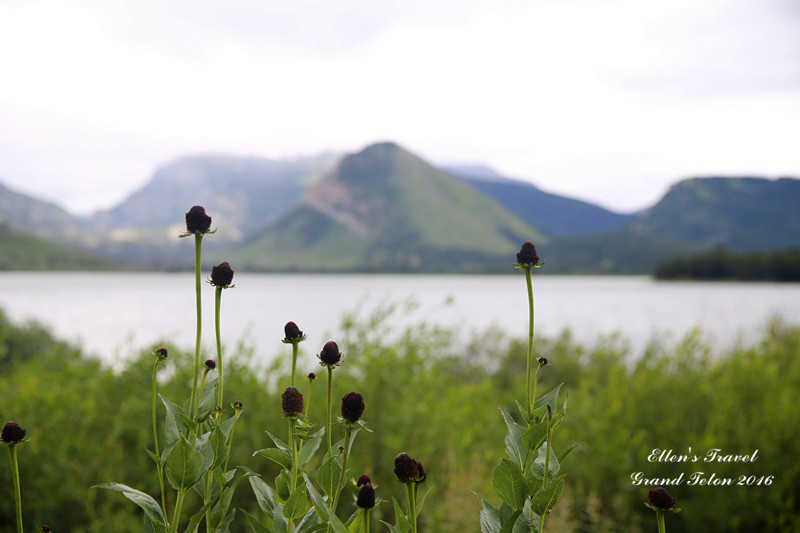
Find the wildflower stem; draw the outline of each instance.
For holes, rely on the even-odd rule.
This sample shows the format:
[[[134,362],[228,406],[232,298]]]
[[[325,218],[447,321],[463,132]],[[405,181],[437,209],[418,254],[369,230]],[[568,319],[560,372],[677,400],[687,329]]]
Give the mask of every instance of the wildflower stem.
[[[370,531],[370,509],[363,509],[363,533],[369,533]]]
[[[158,367],[161,361],[160,357],[156,357],[153,370],[152,389],[152,418],[154,446],[155,455],[157,459],[157,463],[156,463],[160,489],[162,510],[166,513],[166,504],[163,471],[160,454],[159,442],[157,430],[156,404],[157,398],[157,373]]]
[[[327,439],[328,453],[331,454],[332,446],[331,427],[332,409],[332,403],[331,399],[332,393],[332,384],[333,366],[327,366],[328,375],[327,392],[327,414],[326,429]]]
[[[233,440],[234,435],[238,420],[242,411],[236,408],[234,418],[228,439],[227,454],[223,470],[223,474],[227,472],[230,457],[232,448]]]
[[[196,435],[199,435],[200,426],[199,421],[199,405],[203,390],[205,386],[206,379],[209,371],[208,366],[204,371],[200,386],[200,390],[198,392],[193,416],[192,417],[197,423]]]
[[[290,385],[295,387],[296,363],[298,355],[298,342],[292,342],[292,364],[291,381]]]
[[[410,481],[406,483],[407,501],[407,507],[408,517],[411,524],[411,528],[412,533],[417,533],[417,524],[416,501],[415,481]]]
[[[334,513],[336,512],[340,495],[346,474],[347,464],[350,451],[350,445],[349,443],[352,432],[352,423],[346,423],[346,430],[344,444],[344,452],[342,467],[335,494],[333,499],[332,510]]]
[[[533,405],[535,400],[535,396],[531,389],[532,375],[534,328],[534,306],[532,284],[532,266],[528,265],[524,267],[527,288],[529,308],[529,326],[528,345],[527,358],[526,381],[526,397],[529,410],[529,419],[533,409]]]
[[[658,533],[665,533],[665,514],[663,510],[657,508],[656,512],[656,516],[658,529]]]
[[[197,396],[197,382],[199,374],[202,321],[201,288],[201,267],[202,245],[202,234],[196,231],[195,235],[195,284],[196,306],[196,336],[195,351],[192,384],[192,390],[190,406],[195,404]]]
[[[18,462],[16,447],[16,442],[8,445],[9,456],[11,465],[14,490],[16,513],[17,533],[23,533],[22,510],[21,493]]]
[[[295,433],[297,420],[293,417],[289,418],[290,434],[290,442],[292,457],[292,473],[291,492],[293,492],[296,488],[298,478],[299,456],[298,448],[296,444]]]
[[[183,487],[178,490],[173,518],[170,529],[170,533],[177,533],[178,529],[178,523],[180,519],[180,515],[186,491]]]
[[[221,340],[220,327],[221,298],[223,287],[216,287],[215,296],[215,327],[216,339],[217,361],[216,361],[219,374],[216,391],[217,395],[216,405],[223,406],[223,389],[224,379],[223,361]]]

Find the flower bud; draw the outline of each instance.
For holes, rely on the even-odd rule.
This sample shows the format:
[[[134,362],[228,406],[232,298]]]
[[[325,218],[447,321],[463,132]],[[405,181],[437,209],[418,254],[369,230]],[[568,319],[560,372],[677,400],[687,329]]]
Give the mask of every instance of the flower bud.
[[[153,353],[161,360],[165,360],[168,356],[168,352],[167,348],[163,347],[162,347],[157,350]]]
[[[288,344],[292,344],[300,342],[307,338],[305,334],[301,331],[295,322],[289,321],[284,327],[285,338],[281,341]]]
[[[188,234],[204,234],[209,231],[212,218],[206,214],[205,209],[201,206],[193,206],[186,214],[186,226]]]
[[[534,243],[527,241],[522,244],[519,254],[517,252],[517,263],[521,266],[531,266],[540,264],[540,259],[538,255]]]
[[[332,341],[328,341],[323,348],[318,356],[323,365],[332,366],[336,365],[340,362],[342,355],[336,342]]]
[[[419,463],[404,452],[402,452],[395,457],[394,464],[394,472],[400,482],[407,483],[416,480],[419,476]]]
[[[235,410],[239,410],[243,409],[243,404],[242,402],[237,400],[238,401],[233,402],[232,406]]]
[[[676,502],[675,498],[671,497],[665,488],[661,487],[658,487],[648,492],[648,500],[650,505],[658,509],[667,510],[674,509]]]
[[[371,479],[370,478],[367,474],[363,474],[358,478],[357,482],[357,486],[359,487],[365,484],[371,483]]]
[[[357,496],[356,504],[359,508],[366,509],[372,509],[375,505],[375,492],[371,484],[372,483],[367,482],[361,486]]]
[[[211,359],[207,360],[206,360],[204,364],[208,370],[213,370],[216,368],[216,364],[215,360]]]
[[[316,377],[315,373],[311,372],[312,373],[309,373],[307,377],[308,377],[309,381],[312,381],[316,379]]]
[[[282,396],[282,407],[284,415],[288,417],[297,416],[303,413],[304,409],[304,400],[302,394],[294,387],[291,386],[286,388]]]
[[[422,464],[418,461],[416,461],[418,471],[418,475],[416,479],[414,481],[421,483],[425,481],[426,479],[426,473],[424,469]]]
[[[211,277],[211,284],[217,287],[226,288],[230,287],[233,280],[234,272],[228,262],[224,262],[212,268]]]
[[[10,444],[15,444],[23,441],[27,432],[14,421],[9,421],[4,426],[0,435],[0,440],[5,443]]]
[[[545,357],[540,357],[538,360],[539,366],[546,366],[548,363],[548,359]]]
[[[342,418],[350,423],[354,423],[358,422],[362,415],[365,407],[362,395],[356,392],[350,392],[342,398],[341,411]]]
[[[49,525],[43,525],[39,527],[39,531],[45,533],[51,532],[52,531]]]

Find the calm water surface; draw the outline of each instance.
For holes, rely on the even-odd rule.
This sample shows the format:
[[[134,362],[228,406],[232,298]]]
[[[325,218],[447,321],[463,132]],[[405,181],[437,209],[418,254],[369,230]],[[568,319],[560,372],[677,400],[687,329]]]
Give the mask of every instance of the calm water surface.
[[[285,349],[280,343],[285,322],[293,319],[310,337],[305,349],[314,353],[335,336],[343,314],[360,306],[365,314],[385,301],[403,301],[413,297],[419,304],[416,310],[398,320],[405,324],[424,321],[455,328],[466,339],[471,333],[494,325],[521,337],[527,333],[527,303],[524,276],[398,275],[299,275],[236,273],[235,288],[223,291],[222,331],[229,346],[242,338],[255,345],[259,353],[269,357]],[[657,282],[645,277],[538,276],[534,277],[537,333],[554,335],[569,327],[580,341],[592,343],[600,336],[620,332],[630,343],[635,355],[653,337],[675,341],[697,326],[717,348],[729,347],[739,339],[754,341],[770,316],[779,316],[791,323],[800,323],[800,284]],[[134,349],[165,340],[187,348],[193,347],[195,331],[193,274],[189,273],[20,273],[0,273],[0,305],[15,323],[34,319],[52,328],[59,337],[81,343],[86,349],[112,363],[129,356]],[[204,282],[204,339],[210,346],[213,341],[213,288]]]

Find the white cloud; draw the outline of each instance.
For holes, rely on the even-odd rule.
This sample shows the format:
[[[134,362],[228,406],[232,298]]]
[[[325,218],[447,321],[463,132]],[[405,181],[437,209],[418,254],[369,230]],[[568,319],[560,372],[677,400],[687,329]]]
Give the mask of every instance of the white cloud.
[[[790,139],[800,116],[800,32],[795,31],[800,11],[791,0],[676,0],[656,3],[627,0],[384,1],[331,0],[261,1],[171,0],[32,0],[0,3],[0,115],[0,178],[29,192],[58,192],[57,199],[76,211],[110,206],[147,178],[153,166],[184,154],[206,151],[279,157],[327,150],[355,150],[374,140],[393,139],[437,162],[482,161],[515,176],[532,178],[543,188],[576,195],[619,209],[640,208],[660,194],[670,181],[700,172],[800,174]]]

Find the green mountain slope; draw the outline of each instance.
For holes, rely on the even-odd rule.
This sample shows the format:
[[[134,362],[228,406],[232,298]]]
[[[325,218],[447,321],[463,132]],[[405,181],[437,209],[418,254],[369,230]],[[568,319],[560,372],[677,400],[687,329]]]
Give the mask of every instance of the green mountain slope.
[[[113,268],[110,264],[106,262],[79,251],[32,236],[18,233],[9,228],[7,224],[0,223],[0,271],[13,270],[101,270]]]
[[[800,180],[786,178],[775,180],[756,178],[697,178],[678,182],[655,206],[638,214],[630,226],[630,230],[637,235],[661,236],[705,246],[725,245],[735,250],[783,248],[800,245]]]
[[[247,268],[270,270],[301,270],[480,271],[508,264],[522,241],[531,239],[543,243],[548,240],[544,235],[505,210],[501,206],[460,179],[434,167],[393,143],[380,143],[368,147],[361,152],[344,158],[336,169],[306,192],[301,205],[256,235],[242,247],[230,251],[226,256]]]

